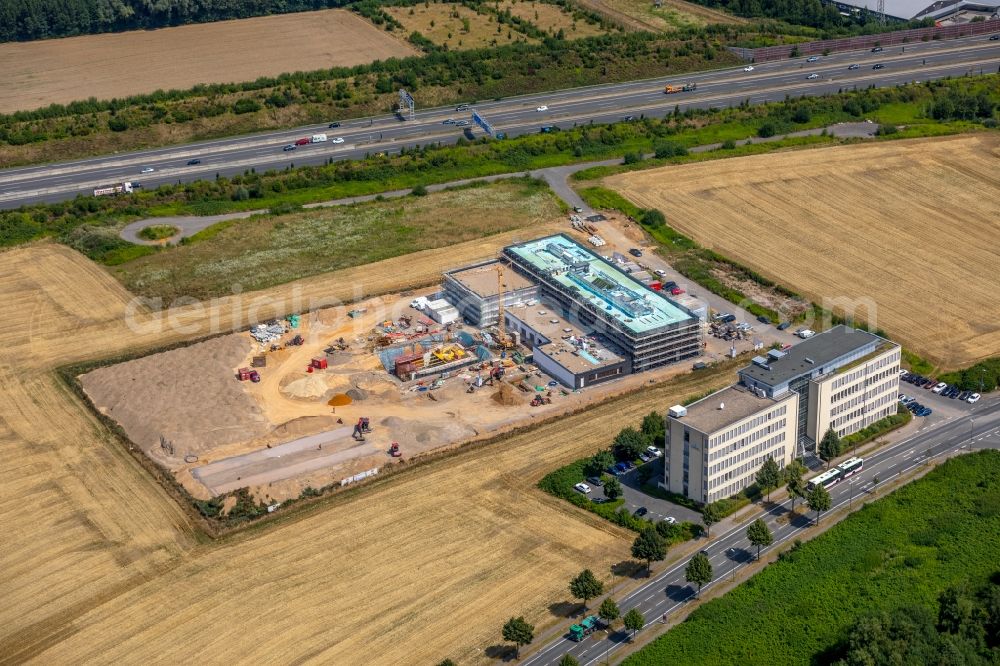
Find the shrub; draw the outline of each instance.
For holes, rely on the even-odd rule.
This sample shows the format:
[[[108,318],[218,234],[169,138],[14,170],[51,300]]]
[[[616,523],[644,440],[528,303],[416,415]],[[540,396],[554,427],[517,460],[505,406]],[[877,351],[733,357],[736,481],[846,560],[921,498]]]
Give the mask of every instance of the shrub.
[[[757,136],[761,138],[767,138],[772,137],[776,134],[776,130],[774,125],[770,122],[766,122],[761,124],[757,132]]]
[[[721,149],[728,150],[732,150],[736,148],[736,144],[734,140],[728,139],[721,144]]]
[[[428,193],[427,187],[422,184],[419,184],[412,188],[411,194],[415,196],[420,196],[418,197],[426,196]]]
[[[660,227],[666,224],[666,220],[665,217],[661,211],[653,209],[643,211],[639,220],[642,225],[652,227]]]

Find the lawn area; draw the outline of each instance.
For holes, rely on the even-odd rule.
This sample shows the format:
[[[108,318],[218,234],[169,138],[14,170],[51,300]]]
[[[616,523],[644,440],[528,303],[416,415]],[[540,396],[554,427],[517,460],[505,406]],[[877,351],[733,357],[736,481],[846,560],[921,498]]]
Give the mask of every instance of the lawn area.
[[[130,290],[143,296],[161,297],[168,301],[184,295],[200,299],[228,294],[238,285],[245,293],[321,273],[369,263],[426,249],[438,248],[550,220],[560,214],[560,204],[545,184],[529,179],[512,179],[500,183],[469,186],[418,197],[369,202],[350,206],[315,209],[283,215],[267,215],[221,223],[193,236],[187,243],[127,262],[110,270]]]
[[[1000,543],[1000,452],[988,450],[950,460],[920,480],[870,504],[814,540],[807,542],[723,597],[704,604],[684,622],[623,662],[628,666],[663,664],[781,664],[785,665],[829,663],[829,651],[843,639],[848,628],[862,615],[909,606],[923,606],[936,612],[938,595],[947,587],[966,581],[980,586],[998,569],[996,553]]]

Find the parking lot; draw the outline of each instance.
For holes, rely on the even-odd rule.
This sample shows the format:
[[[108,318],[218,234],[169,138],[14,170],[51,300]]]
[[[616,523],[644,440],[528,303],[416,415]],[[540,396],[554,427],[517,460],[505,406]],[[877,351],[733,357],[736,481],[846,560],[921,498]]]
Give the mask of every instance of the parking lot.
[[[641,489],[640,477],[642,472],[649,474],[649,485],[655,486],[663,477],[663,458],[661,456],[618,476],[623,488],[624,505],[632,514],[641,507],[645,507],[649,512],[644,517],[655,522],[670,517],[674,518],[677,523],[686,522],[701,523],[701,514],[690,509],[644,493]],[[603,493],[603,487],[588,483],[592,490],[589,496],[593,499],[605,497]]]

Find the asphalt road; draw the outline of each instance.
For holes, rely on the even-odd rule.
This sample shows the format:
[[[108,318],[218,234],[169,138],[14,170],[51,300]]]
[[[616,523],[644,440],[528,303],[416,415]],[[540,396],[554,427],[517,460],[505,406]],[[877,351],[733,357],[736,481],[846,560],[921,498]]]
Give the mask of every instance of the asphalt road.
[[[661,115],[673,109],[723,107],[780,100],[787,96],[816,95],[872,85],[881,87],[971,73],[996,72],[1000,63],[1000,42],[980,37],[956,40],[919,43],[874,54],[867,51],[832,54],[812,64],[800,59],[756,65],[754,72],[744,72],[741,67],[672,77],[535,94],[475,104],[475,108],[497,129],[511,137],[538,132],[542,125],[554,124],[566,128],[581,124],[621,121],[625,115]],[[432,142],[453,143],[461,136],[463,128],[442,124],[445,119],[467,120],[470,112],[458,112],[452,108],[419,109],[414,120],[403,121],[389,115],[344,121],[338,129],[327,129],[326,124],[54,164],[10,169],[0,172],[0,207],[10,208],[29,203],[59,201],[90,193],[94,187],[122,181],[141,182],[144,187],[237,174],[253,167],[259,171],[363,157],[367,152],[398,152],[401,147]],[[281,148],[295,140],[320,132],[345,139],[340,145],[330,142],[308,145],[286,153]],[[697,91],[665,95],[662,88],[667,84],[697,83]],[[885,69],[872,70],[874,63],[884,63]],[[190,159],[201,159],[198,165],[186,165]],[[813,80],[805,78],[813,72],[819,76]],[[847,69],[856,62],[860,69]],[[474,128],[478,137],[483,130]]]
[[[916,433],[900,442],[866,456],[863,471],[831,488],[832,510],[861,501],[872,492],[872,478],[877,475],[883,484],[926,463],[929,458],[938,458],[965,449],[1000,448],[1000,398],[984,399],[968,409],[934,410],[944,412],[938,420],[925,422]],[[762,554],[794,538],[811,523],[813,512],[785,524],[777,520],[789,511],[786,503],[751,516],[740,526],[706,541],[705,549],[713,566],[714,581],[703,587],[703,592],[718,583],[741,575],[739,569],[754,560],[755,551],[745,536],[745,525],[762,516],[774,534],[774,544],[762,550]],[[684,569],[689,561],[685,560],[654,577],[618,602],[622,613],[637,607],[646,619],[645,632],[659,625],[663,615],[675,612],[695,596],[695,587],[684,581]],[[604,661],[607,655],[617,660],[616,652],[629,640],[625,633],[601,631],[579,643],[571,641],[566,634],[544,646],[539,652],[524,659],[524,666],[556,664],[567,653],[574,655],[583,666],[593,666]],[[923,390],[919,395],[923,402],[930,402],[926,397]],[[903,383],[900,390],[911,393],[904,388],[911,386]],[[566,631],[572,622],[566,620]]]

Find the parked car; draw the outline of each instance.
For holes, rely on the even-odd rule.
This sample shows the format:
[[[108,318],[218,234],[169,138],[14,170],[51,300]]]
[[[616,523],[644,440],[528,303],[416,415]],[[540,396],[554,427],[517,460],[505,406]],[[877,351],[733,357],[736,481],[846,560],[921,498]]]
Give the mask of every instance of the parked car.
[[[669,291],[677,287],[678,286],[676,282],[674,281],[668,281],[664,283],[663,282],[662,288],[665,290]]]
[[[819,74],[815,73],[813,73],[809,75],[805,78],[808,80],[818,79],[819,78]]]
[[[591,487],[584,483],[578,483],[574,485],[574,489],[584,494],[589,494],[591,491]]]
[[[586,479],[587,482],[597,487],[602,487],[604,484],[602,479],[598,476],[591,476]]]
[[[629,253],[633,256],[638,258],[642,257],[642,253],[640,249],[636,248],[631,248],[630,250],[629,248]]]
[[[191,166],[192,165],[196,165],[201,164],[201,159],[195,158],[196,159],[191,159],[187,161],[187,165]]]
[[[770,318],[764,315],[760,315],[757,317],[757,321],[763,324],[770,324],[771,322]]]
[[[900,394],[898,398],[899,402],[904,404],[910,399],[909,396],[908,396],[904,394]]]
[[[596,497],[591,499],[591,502],[595,504],[601,504],[606,503],[610,501],[608,498],[604,497]]]
[[[932,389],[936,385],[936,381],[933,379],[928,378],[923,382],[922,387],[926,389]]]
[[[641,517],[646,515],[648,513],[648,509],[645,507],[640,507],[635,510],[635,511],[633,515],[637,517]]]
[[[666,272],[662,269],[658,269],[654,271],[657,276],[662,277],[666,276]]]
[[[932,414],[933,412],[932,408],[924,407],[917,413],[917,416],[926,417]]]
[[[676,520],[673,516],[668,516],[663,519],[663,522],[666,522],[671,525],[676,524]]]
[[[967,398],[971,395],[971,391],[963,391],[958,395],[958,399],[961,401],[966,401]]]
[[[656,457],[660,456],[663,453],[660,449],[654,446],[648,446],[646,450],[648,453]]]
[[[736,316],[733,314],[726,314],[719,320],[723,323],[730,323],[736,320]]]
[[[940,394],[947,386],[947,384],[940,382],[934,386],[931,390],[933,393]]]
[[[856,64],[853,64],[849,65],[848,69],[851,70],[856,70],[860,69],[860,65],[855,63]]]
[[[813,337],[815,334],[815,332],[809,329],[803,329],[795,334],[802,339],[807,339]]]
[[[644,462],[648,462],[653,459],[652,458],[647,452],[643,452],[639,454],[639,456],[640,460]]]
[[[778,330],[785,330],[791,326],[790,322],[786,321],[778,324],[777,329]]]
[[[966,400],[967,403],[972,404],[976,403],[980,398],[981,397],[979,393],[972,393]]]

